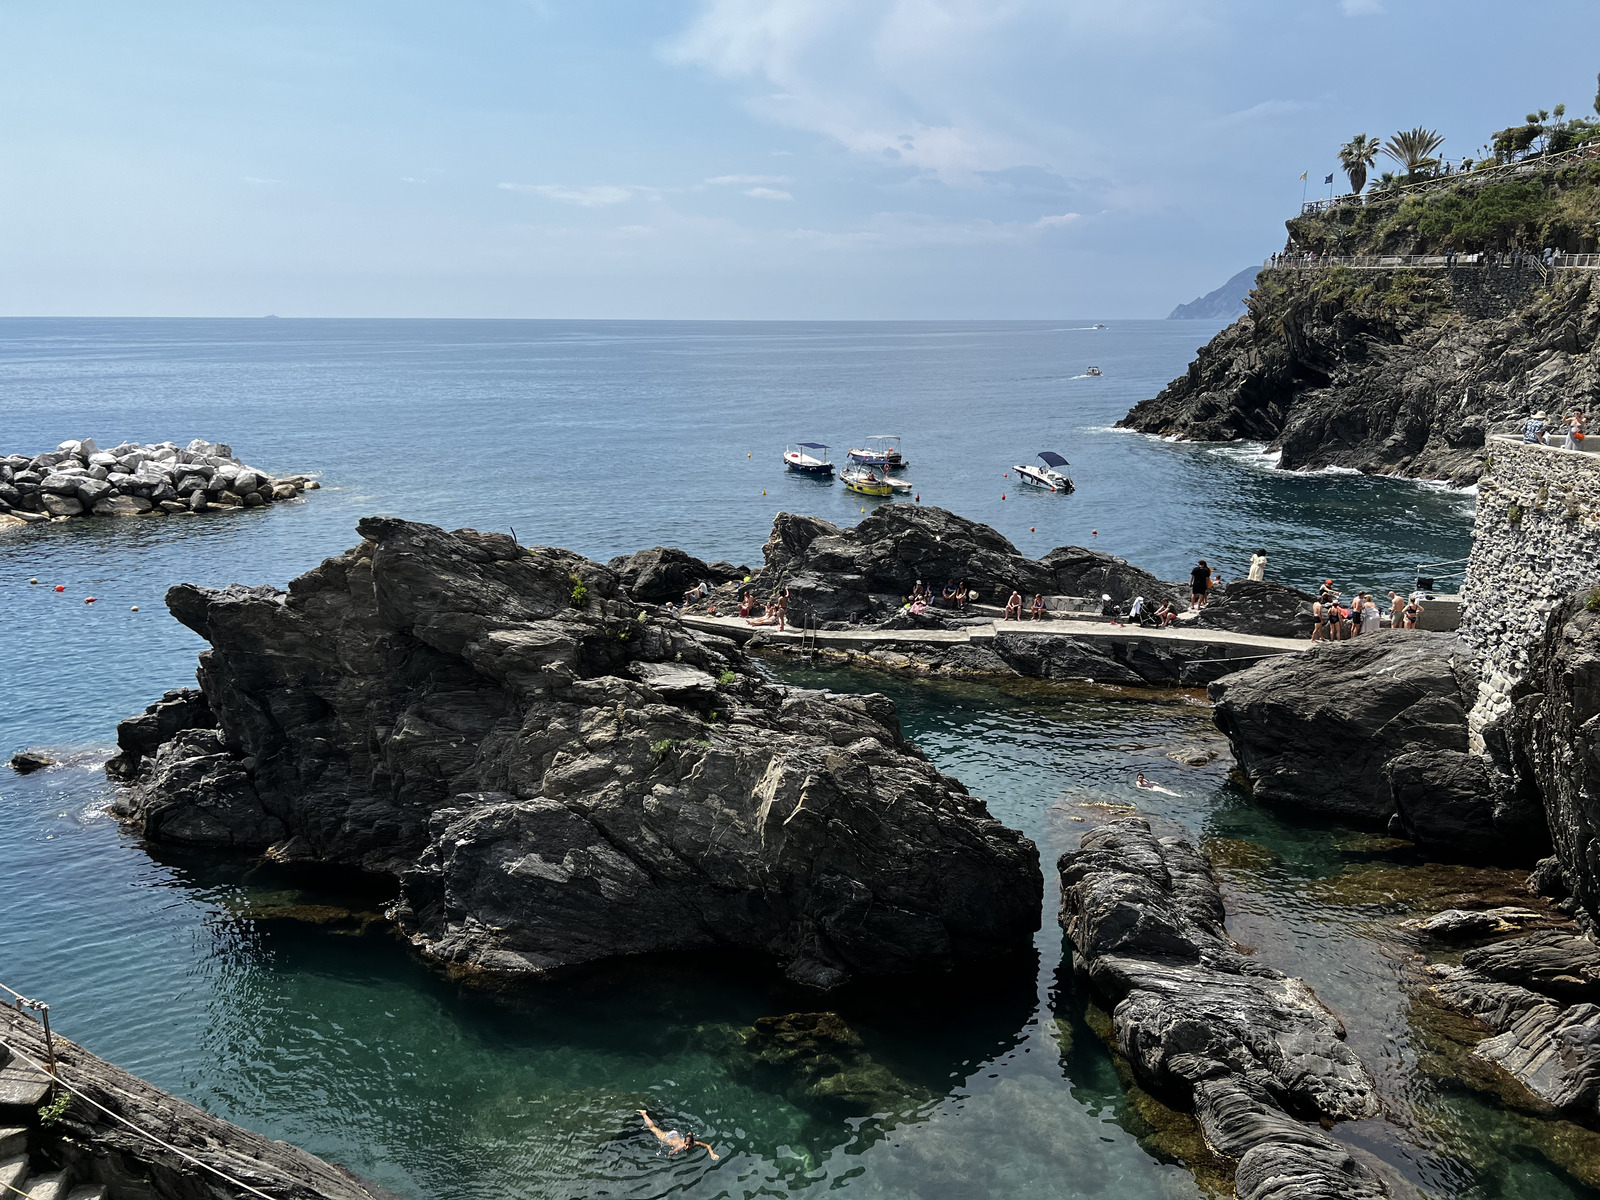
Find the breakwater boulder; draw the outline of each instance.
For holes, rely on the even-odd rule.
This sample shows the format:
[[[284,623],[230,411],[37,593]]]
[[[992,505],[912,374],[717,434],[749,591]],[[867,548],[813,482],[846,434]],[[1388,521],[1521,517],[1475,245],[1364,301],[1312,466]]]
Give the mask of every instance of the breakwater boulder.
[[[506,536],[372,517],[359,523],[362,544],[278,589],[175,587],[167,598],[174,615],[208,641],[198,674],[207,712],[161,739],[194,703],[180,693],[132,721],[117,770],[135,779],[118,810],[154,839],[265,850],[276,857],[347,864],[396,876],[401,896],[393,914],[422,955],[471,975],[533,976],[625,955],[689,950],[767,954],[799,982],[824,987],[862,976],[947,968],[1027,948],[1038,925],[1043,886],[1036,848],[903,740],[893,704],[881,696],[842,697],[766,684],[729,640],[692,633],[671,616],[636,605],[609,568],[558,548],[524,548]]]
[[[300,496],[301,491],[321,486],[303,476],[274,477],[235,458],[230,446],[196,439],[183,448],[170,441],[148,445],[127,442],[103,451],[93,439],[63,442],[56,450],[32,456],[16,454],[0,458],[0,530],[75,516],[134,516],[176,514],[259,507]]]
[[[817,518],[779,513],[763,551],[764,567],[753,584],[759,596],[790,589],[790,619],[804,615],[821,622],[879,619],[894,611],[920,580],[938,594],[946,584],[966,580],[978,603],[1003,605],[1013,588],[1031,594],[1079,596],[1109,594],[1119,602],[1141,594],[1152,601],[1175,594],[1173,587],[1117,557],[1081,547],[1060,547],[1040,559],[1029,559],[994,528],[933,506],[890,504],[881,506],[851,529],[842,528]]]
[[[1226,936],[1223,901],[1205,859],[1185,840],[1154,835],[1145,820],[1128,817],[1084,834],[1080,849],[1062,856],[1058,864],[1063,896],[1060,920],[1071,944],[1074,967],[1109,1006],[1118,1047],[1144,1088],[1194,1113],[1211,1148],[1237,1161],[1236,1188],[1242,1200],[1295,1196],[1379,1198],[1389,1193],[1377,1177],[1317,1123],[1371,1117],[1379,1111],[1374,1079],[1345,1041],[1343,1027],[1302,980],[1285,976],[1240,952]]]
[[[1398,631],[1325,645],[1308,654],[1274,658],[1210,684],[1216,724],[1228,737],[1236,762],[1259,800],[1312,813],[1389,824],[1395,833],[1425,843],[1493,857],[1531,860],[1548,842],[1540,805],[1487,760],[1468,753],[1467,718],[1478,688],[1473,652],[1454,635]]]

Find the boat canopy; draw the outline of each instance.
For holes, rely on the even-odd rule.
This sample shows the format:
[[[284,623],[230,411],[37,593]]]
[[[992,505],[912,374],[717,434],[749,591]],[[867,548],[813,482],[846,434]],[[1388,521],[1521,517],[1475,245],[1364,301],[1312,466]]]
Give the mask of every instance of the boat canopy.
[[[826,449],[830,448],[826,444],[810,442],[800,442],[797,446],[807,449]]]
[[[1038,453],[1037,457],[1044,461],[1049,467],[1060,467],[1069,465],[1066,459],[1057,453],[1052,451],[1043,451]]]

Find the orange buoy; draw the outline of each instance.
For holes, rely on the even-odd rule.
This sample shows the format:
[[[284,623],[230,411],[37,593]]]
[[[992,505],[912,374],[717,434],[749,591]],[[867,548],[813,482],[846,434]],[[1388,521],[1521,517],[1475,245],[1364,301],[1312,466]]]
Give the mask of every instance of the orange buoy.
[[[64,585],[56,585],[54,589],[56,593],[60,593],[65,591]]]
[[[1092,536],[1098,536],[1098,530],[1096,529],[1091,530]]]
[[[767,496],[767,492],[764,488],[762,493],[764,497],[766,494]]]
[[[1035,532],[1036,532],[1036,527],[1030,527],[1030,533]]]
[[[92,596],[85,598],[84,603],[87,604],[92,604],[96,602],[96,598]]]

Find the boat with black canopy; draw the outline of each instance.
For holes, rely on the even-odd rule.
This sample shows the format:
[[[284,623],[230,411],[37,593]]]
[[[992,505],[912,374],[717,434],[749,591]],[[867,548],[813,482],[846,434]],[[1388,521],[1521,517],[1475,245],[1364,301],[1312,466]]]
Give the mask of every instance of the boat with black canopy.
[[[1055,452],[1046,450],[1038,453],[1037,457],[1045,464],[1041,467],[1030,465],[1017,465],[1013,468],[1021,481],[1027,484],[1054,492],[1069,493],[1075,490],[1074,484],[1062,468],[1070,465],[1064,457]]]

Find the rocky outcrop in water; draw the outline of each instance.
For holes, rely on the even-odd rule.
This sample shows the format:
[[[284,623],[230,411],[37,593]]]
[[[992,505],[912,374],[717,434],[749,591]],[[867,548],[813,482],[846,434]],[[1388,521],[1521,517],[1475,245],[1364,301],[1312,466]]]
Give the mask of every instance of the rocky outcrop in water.
[[[1344,1029],[1303,981],[1282,975],[1241,953],[1227,938],[1222,900],[1205,860],[1185,841],[1154,835],[1144,820],[1130,817],[1084,834],[1080,850],[1063,855],[1058,865],[1063,893],[1061,922],[1072,945],[1074,966],[1110,1006],[1116,1041],[1143,1087],[1194,1112],[1209,1145],[1237,1163],[1236,1189],[1242,1200],[1297,1197],[1380,1197],[1388,1194],[1382,1182],[1315,1122],[1365,1118],[1378,1113],[1374,1079],[1344,1041]]]
[[[33,456],[0,457],[0,531],[57,518],[77,516],[127,516],[156,515],[254,507],[296,498],[304,490],[321,486],[303,476],[272,477],[234,457],[230,446],[195,440],[183,449],[170,442],[147,445],[127,442],[103,452],[92,439],[63,442],[57,450]]]
[[[423,955],[466,972],[528,977],[620,956],[684,950],[767,954],[803,983],[826,987],[854,977],[953,967],[1029,946],[1043,888],[1036,850],[902,738],[893,704],[880,696],[844,697],[772,686],[750,671],[732,642],[692,634],[669,615],[634,604],[610,569],[559,548],[521,548],[509,537],[373,517],[360,522],[361,545],[294,580],[288,589],[174,587],[167,600],[175,616],[207,640],[198,679],[216,728],[187,728],[148,748],[193,701],[169,696],[126,730],[119,769],[138,776],[119,809],[153,839],[264,850],[277,858],[349,864],[398,877],[397,921]]]
[[[1259,800],[1302,811],[1361,820],[1391,822],[1394,832],[1420,842],[1477,854],[1531,861],[1547,842],[1540,805],[1482,758],[1467,752],[1467,715],[1478,689],[1472,651],[1453,635],[1393,631],[1322,646],[1309,654],[1272,659],[1210,685],[1217,725],[1228,737],[1237,763]]]
[[[791,619],[806,614],[820,622],[878,619],[896,610],[919,580],[939,593],[946,584],[966,579],[979,603],[1003,606],[1013,587],[1024,593],[1081,597],[1108,594],[1120,602],[1140,594],[1152,599],[1174,594],[1172,586],[1114,556],[1081,547],[1061,547],[1037,560],[1029,559],[993,528],[932,506],[889,504],[881,506],[852,529],[844,529],[817,518],[780,512],[763,551],[765,566],[753,585],[762,597],[789,588]]]

